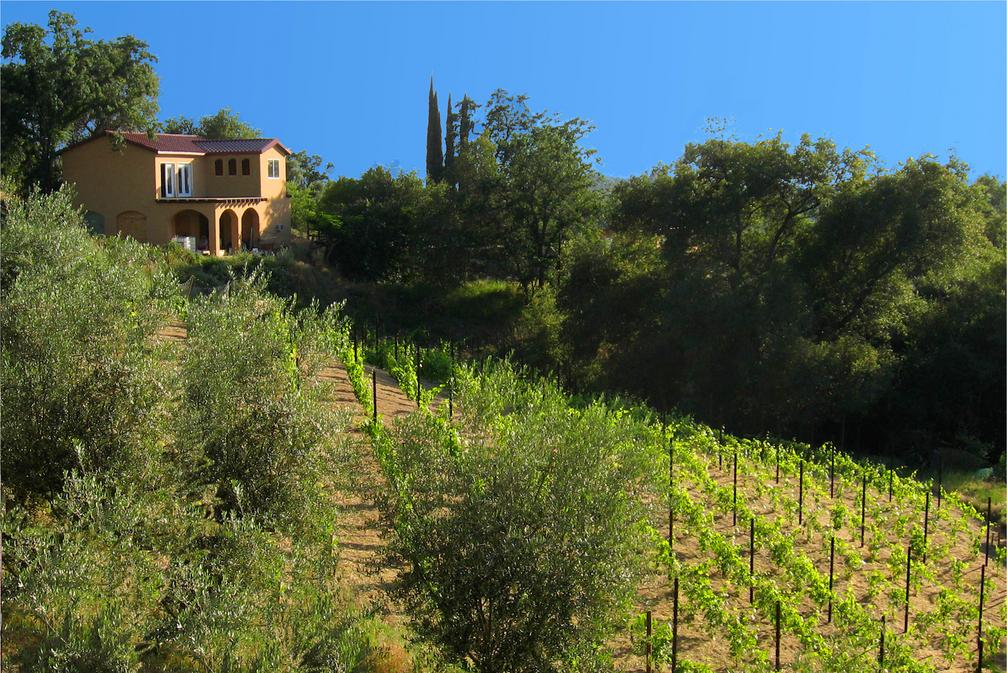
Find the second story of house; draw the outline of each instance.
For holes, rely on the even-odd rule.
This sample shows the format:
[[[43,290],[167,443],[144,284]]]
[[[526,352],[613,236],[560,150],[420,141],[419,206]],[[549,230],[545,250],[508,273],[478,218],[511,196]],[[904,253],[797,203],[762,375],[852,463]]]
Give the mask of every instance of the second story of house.
[[[64,178],[75,183],[85,201],[102,201],[114,199],[122,208],[190,200],[207,201],[227,199],[273,199],[286,197],[286,158],[291,152],[276,139],[211,140],[192,135],[158,134],[151,137],[144,133],[122,132],[120,142],[112,131],[63,150],[62,157]]]

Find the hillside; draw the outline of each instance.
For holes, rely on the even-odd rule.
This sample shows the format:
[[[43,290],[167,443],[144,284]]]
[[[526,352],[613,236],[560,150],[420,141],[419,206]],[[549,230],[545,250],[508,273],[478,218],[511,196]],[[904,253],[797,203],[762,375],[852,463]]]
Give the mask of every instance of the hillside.
[[[1002,666],[1007,625],[1007,580],[1001,535],[955,493],[824,446],[742,438],[619,400],[574,398],[556,384],[502,359],[464,360],[451,345],[423,349],[397,340],[357,339],[353,324],[335,309],[298,308],[266,291],[266,280],[253,273],[207,295],[183,296],[159,252],[134,242],[90,237],[63,193],[12,203],[4,224],[3,333],[4,534],[3,653],[5,670],[238,671],[539,671],[668,670],[674,655],[678,670],[761,671],[775,668],[775,614],[780,613],[780,668],[797,671],[877,670],[882,637],[888,671],[975,671],[981,576],[984,664]],[[907,551],[909,563],[908,630],[904,630]]]

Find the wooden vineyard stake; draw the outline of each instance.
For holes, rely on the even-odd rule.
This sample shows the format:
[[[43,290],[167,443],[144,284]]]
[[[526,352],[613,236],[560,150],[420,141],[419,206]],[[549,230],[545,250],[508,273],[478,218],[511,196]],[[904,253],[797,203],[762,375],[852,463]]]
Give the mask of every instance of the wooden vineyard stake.
[[[985,540],[985,559],[984,564],[988,563],[989,557],[990,539],[991,511],[991,497],[988,497],[987,509],[987,513],[986,517],[987,521]]]
[[[376,373],[376,368],[372,370],[372,393],[373,421],[376,426],[378,417],[378,400],[377,396]]]
[[[675,671],[677,667],[678,635],[678,615],[679,593],[679,580],[677,575],[674,580],[673,591],[673,609],[672,632],[672,647],[671,670]]]
[[[860,546],[863,547],[865,543],[865,524],[866,502],[866,496],[867,474],[865,469],[862,478],[861,512],[860,539]]]
[[[889,482],[888,499],[890,503],[892,501],[893,493],[893,468],[889,466]]]
[[[981,673],[983,658],[983,641],[982,637],[984,601],[984,591],[985,581],[986,563],[981,568],[981,576],[979,592],[979,606],[978,625],[977,648],[978,663],[977,668],[977,673]]]
[[[733,457],[733,506],[732,525],[736,526],[737,520],[737,464],[738,460],[737,449],[735,446]]]
[[[394,338],[394,356],[397,361],[399,357],[399,339],[397,335]]]
[[[453,419],[453,392],[454,380],[452,377],[448,390],[449,419]]]
[[[927,549],[928,529],[930,502],[930,492],[928,491],[925,497],[925,515],[923,531],[923,538],[922,561],[925,565],[927,557]]]
[[[353,334],[353,353],[354,361],[357,361],[359,359],[358,348],[358,337],[355,331]]]
[[[646,613],[646,641],[645,645],[646,667],[646,673],[651,673],[652,641],[652,613],[649,609]]]
[[[780,447],[777,443],[776,450],[776,467],[775,480],[776,484],[779,484],[780,478]]]
[[[911,556],[912,546],[910,543],[907,547],[905,598],[904,627],[904,633],[908,632],[910,598],[910,586]]]
[[[878,660],[879,666],[879,671],[883,672],[884,664],[885,644],[886,622],[886,616],[882,614],[881,621],[880,637],[879,656]]]
[[[801,457],[799,472],[799,504],[798,502],[799,525],[803,523],[803,493],[804,471],[804,459]]]
[[[749,590],[750,604],[754,604],[754,585],[755,581],[754,576],[754,546],[755,524],[755,518],[753,514],[750,523],[750,552],[749,556],[750,574],[750,583]]]
[[[775,670],[780,671],[781,669],[780,649],[781,633],[781,603],[777,599],[775,607]]]
[[[834,562],[835,540],[835,536],[833,535],[830,540],[829,574],[829,597],[827,623],[831,623],[833,610],[833,595],[834,573]]]

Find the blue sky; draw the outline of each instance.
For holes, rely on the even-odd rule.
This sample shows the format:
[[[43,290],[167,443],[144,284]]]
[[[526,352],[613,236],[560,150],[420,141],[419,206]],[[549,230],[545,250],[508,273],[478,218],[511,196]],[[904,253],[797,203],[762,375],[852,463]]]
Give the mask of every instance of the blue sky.
[[[2,22],[44,22],[51,7],[71,12],[101,39],[130,33],[148,42],[159,60],[161,117],[183,114],[197,118],[229,105],[251,123],[295,149],[306,149],[334,163],[336,175],[355,175],[378,163],[423,172],[428,80],[433,75],[443,108],[449,92],[458,100],[464,92],[481,102],[497,87],[530,95],[533,106],[591,120],[597,127],[586,142],[598,150],[604,174],[626,177],[679,157],[686,142],[703,140],[708,117],[727,118],[739,138],[752,139],[781,131],[791,141],[805,133],[829,136],[841,146],[870,146],[890,168],[912,155],[957,153],[977,173],[1007,174],[1007,55],[1005,3],[500,3],[1,3]]]

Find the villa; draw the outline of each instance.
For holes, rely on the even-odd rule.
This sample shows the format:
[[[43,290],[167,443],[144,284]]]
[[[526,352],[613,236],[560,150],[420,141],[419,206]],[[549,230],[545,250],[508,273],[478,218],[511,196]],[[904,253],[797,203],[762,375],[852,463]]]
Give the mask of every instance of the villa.
[[[244,249],[270,249],[289,243],[291,210],[286,185],[286,157],[292,153],[276,139],[211,140],[192,135],[107,132],[62,151],[64,181],[75,184],[78,204],[85,208],[87,225],[96,233],[127,236],[149,243],[166,244],[174,240],[192,250],[215,256]]]

